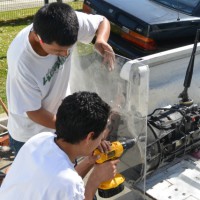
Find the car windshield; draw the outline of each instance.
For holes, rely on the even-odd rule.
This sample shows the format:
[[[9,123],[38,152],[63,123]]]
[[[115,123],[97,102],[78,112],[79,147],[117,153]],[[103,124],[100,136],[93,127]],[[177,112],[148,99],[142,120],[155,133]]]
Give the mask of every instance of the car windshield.
[[[195,9],[195,7],[199,4],[200,0],[152,0],[157,2],[163,4],[174,9],[190,14],[192,14],[194,9]]]

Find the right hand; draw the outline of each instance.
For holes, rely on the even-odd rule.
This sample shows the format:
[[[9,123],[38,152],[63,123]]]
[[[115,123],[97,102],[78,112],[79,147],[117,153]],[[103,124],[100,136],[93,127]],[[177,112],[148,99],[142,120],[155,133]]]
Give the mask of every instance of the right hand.
[[[96,39],[95,46],[94,44],[96,51],[97,49],[98,54],[99,52],[100,54],[103,58],[103,62],[102,64],[103,66],[107,66],[108,70],[111,71],[114,69],[115,59],[115,54],[112,48],[107,42],[102,40],[101,41],[97,41]]]
[[[99,184],[110,179],[114,178],[114,177],[117,173],[117,165],[120,161],[119,159],[115,159],[117,160],[107,161],[101,164],[95,164],[94,168],[91,174],[91,176],[94,176],[93,179],[94,177],[93,181],[95,179],[98,183]]]

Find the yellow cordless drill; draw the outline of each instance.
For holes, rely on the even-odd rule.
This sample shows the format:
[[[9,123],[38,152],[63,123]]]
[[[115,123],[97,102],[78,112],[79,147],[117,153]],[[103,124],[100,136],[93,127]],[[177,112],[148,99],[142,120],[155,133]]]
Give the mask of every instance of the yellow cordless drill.
[[[105,162],[109,160],[113,160],[118,158],[122,155],[124,151],[131,148],[135,144],[136,140],[134,139],[126,139],[125,141],[119,142],[121,141],[116,141],[111,143],[111,149],[108,153],[104,153],[100,152],[97,148],[94,152],[94,155],[100,155],[100,158],[95,162],[99,164],[100,164]],[[107,198],[111,197],[119,193],[124,189],[124,185],[123,183],[125,180],[124,176],[120,174],[116,174],[114,178],[105,182],[101,183],[99,187],[98,188],[98,193],[100,197]]]

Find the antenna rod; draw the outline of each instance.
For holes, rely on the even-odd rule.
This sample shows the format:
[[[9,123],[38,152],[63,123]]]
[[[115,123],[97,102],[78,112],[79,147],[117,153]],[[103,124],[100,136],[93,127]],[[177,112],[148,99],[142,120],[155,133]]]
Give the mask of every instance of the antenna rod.
[[[183,92],[179,95],[180,96],[178,97],[183,99],[180,101],[187,103],[185,102],[192,101],[188,98],[188,94],[187,91],[190,86],[192,78],[193,73],[194,63],[195,56],[197,45],[198,42],[200,29],[197,29],[195,40],[192,53],[190,59],[186,73],[184,83],[184,88]]]
[[[178,13],[177,20],[178,21],[180,21],[179,12],[179,0],[177,0]]]

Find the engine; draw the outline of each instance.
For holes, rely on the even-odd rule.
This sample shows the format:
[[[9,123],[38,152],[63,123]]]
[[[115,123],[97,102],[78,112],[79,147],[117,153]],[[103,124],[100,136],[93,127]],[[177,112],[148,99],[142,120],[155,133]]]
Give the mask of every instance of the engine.
[[[175,158],[183,156],[183,155],[200,148],[200,109],[197,104],[193,104],[189,106],[181,105],[182,104],[177,104],[170,107],[163,108],[159,108],[155,109],[153,113],[148,116],[147,131],[147,140],[146,163],[147,163],[146,172],[149,173],[153,171],[165,163],[174,160]]]

